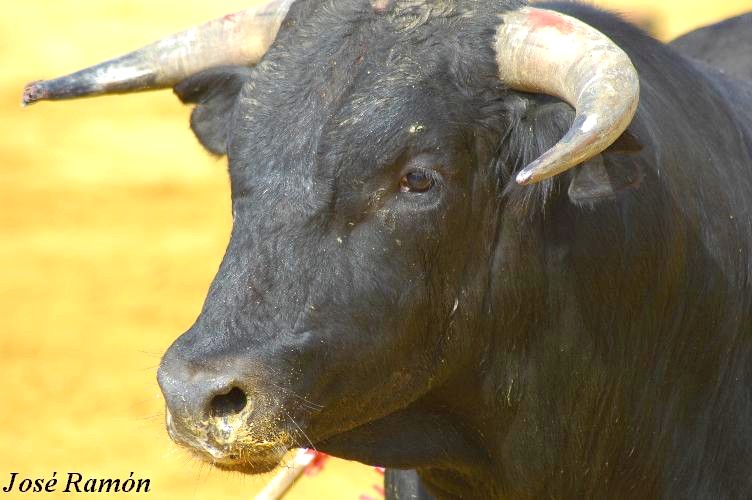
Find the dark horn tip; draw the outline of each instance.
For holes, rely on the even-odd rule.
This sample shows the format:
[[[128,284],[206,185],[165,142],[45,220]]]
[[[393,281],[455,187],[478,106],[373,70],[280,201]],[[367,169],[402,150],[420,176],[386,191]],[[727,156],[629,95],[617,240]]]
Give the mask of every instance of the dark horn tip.
[[[47,98],[47,93],[43,87],[43,81],[35,81],[27,84],[24,88],[22,98],[22,106],[25,107],[38,101]]]

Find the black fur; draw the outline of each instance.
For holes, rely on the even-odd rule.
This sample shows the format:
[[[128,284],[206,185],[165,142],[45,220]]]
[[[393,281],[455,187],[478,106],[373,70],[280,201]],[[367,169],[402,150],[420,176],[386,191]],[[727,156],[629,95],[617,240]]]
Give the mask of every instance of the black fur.
[[[686,55],[713,65],[729,75],[743,80],[752,81],[752,17],[752,12],[750,12],[688,33],[671,42],[671,46]]]
[[[183,100],[200,103],[191,125],[210,151],[229,154],[235,224],[229,247],[197,323],[174,343],[164,358],[159,376],[174,419],[200,419],[184,401],[197,399],[197,373],[221,373],[257,401],[253,422],[268,422],[335,455],[418,472],[423,485],[439,498],[750,498],[752,491],[752,97],[748,88],[686,58],[609,14],[569,2],[545,5],[581,19],[608,35],[630,55],[641,76],[641,104],[624,142],[599,156],[601,175],[568,173],[530,188],[514,184],[513,175],[558,140],[569,125],[572,110],[550,98],[507,90],[498,78],[492,45],[499,12],[521,3],[478,0],[420,2],[397,0],[377,15],[366,0],[306,1],[294,4],[272,48],[256,68],[218,70],[191,78],[176,89]],[[400,176],[413,169],[430,169],[437,180],[434,189],[422,194],[398,192]],[[179,378],[185,364],[195,367],[190,387]],[[312,412],[303,400],[322,406]]]

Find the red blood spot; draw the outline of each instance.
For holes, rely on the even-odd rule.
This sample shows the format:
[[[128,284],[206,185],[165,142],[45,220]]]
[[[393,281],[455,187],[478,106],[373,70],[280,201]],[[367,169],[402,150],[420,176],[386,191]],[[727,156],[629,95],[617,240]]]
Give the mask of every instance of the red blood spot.
[[[314,476],[320,473],[323,469],[326,461],[330,458],[327,454],[319,452],[314,451],[309,449],[307,452],[310,453],[316,453],[316,455],[312,462],[306,467],[305,472],[306,476]]]
[[[385,495],[385,491],[383,487],[378,485],[372,485],[373,489],[383,496]]]
[[[571,33],[574,29],[574,26],[568,21],[559,15],[543,10],[538,9],[530,11],[528,18],[531,25],[535,28],[552,27],[565,34]]]

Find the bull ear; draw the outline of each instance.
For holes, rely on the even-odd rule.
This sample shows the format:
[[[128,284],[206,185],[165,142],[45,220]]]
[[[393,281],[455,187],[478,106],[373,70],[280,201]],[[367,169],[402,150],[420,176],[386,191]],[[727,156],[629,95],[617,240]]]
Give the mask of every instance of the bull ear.
[[[569,199],[576,204],[589,203],[612,197],[623,190],[638,187],[643,174],[636,154],[643,149],[642,142],[628,129],[614,143],[599,154],[571,170],[572,174],[568,192]],[[570,127],[575,114],[573,109],[567,104],[549,96],[526,94],[519,94],[524,103],[522,114],[514,144],[508,145],[520,152],[520,156],[513,161],[516,165],[527,164],[558,141]]]
[[[613,197],[618,193],[630,188],[637,188],[641,182],[642,174],[639,162],[636,161],[634,154],[642,150],[642,144],[627,130],[617,141],[604,151],[576,168],[568,190],[568,196],[572,202],[579,204],[595,201],[600,199]]]
[[[207,150],[216,155],[225,155],[230,134],[232,113],[239,94],[244,84],[250,79],[251,68],[236,66],[230,66],[211,69],[197,74],[183,81],[174,87],[174,91],[183,103],[196,105],[191,115],[191,127],[200,142]]]

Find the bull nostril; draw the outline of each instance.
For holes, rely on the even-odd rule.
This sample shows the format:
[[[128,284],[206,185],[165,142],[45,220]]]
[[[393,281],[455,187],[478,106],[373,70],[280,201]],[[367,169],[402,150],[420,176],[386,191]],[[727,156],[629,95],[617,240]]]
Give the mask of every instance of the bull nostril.
[[[210,414],[214,417],[223,417],[236,414],[243,410],[247,403],[247,398],[245,393],[240,388],[234,387],[225,394],[218,395],[213,398],[210,403]]]

